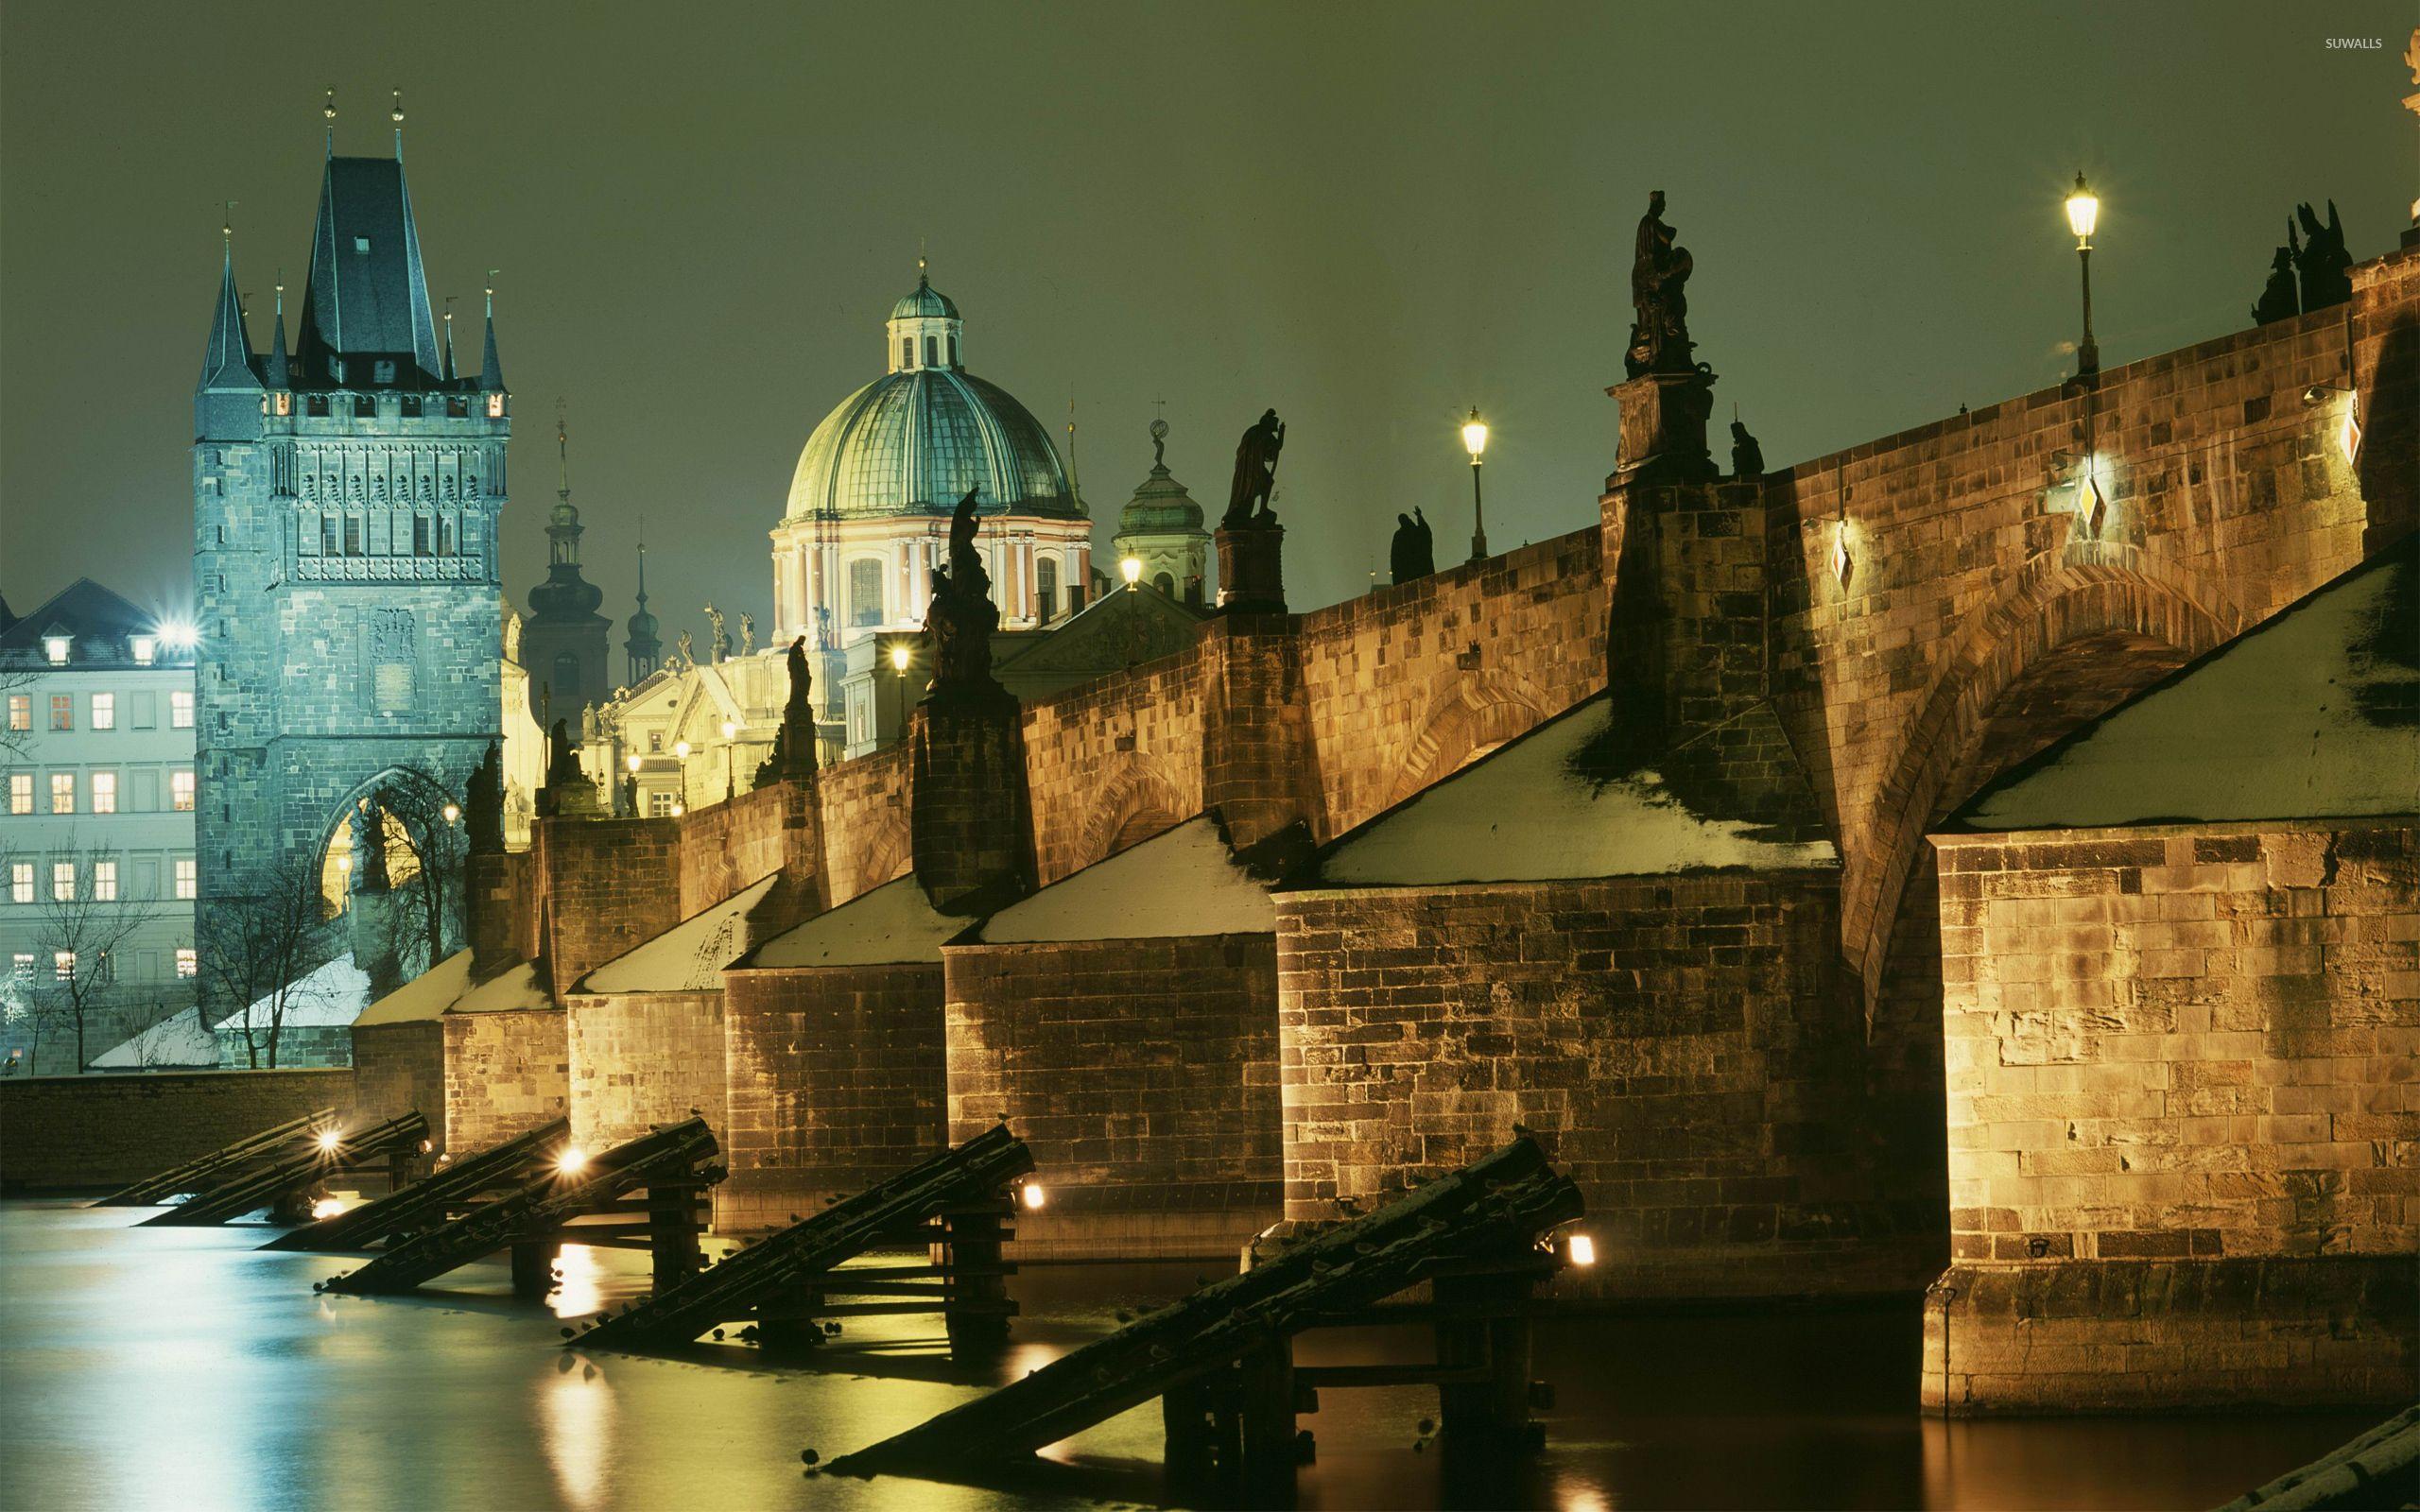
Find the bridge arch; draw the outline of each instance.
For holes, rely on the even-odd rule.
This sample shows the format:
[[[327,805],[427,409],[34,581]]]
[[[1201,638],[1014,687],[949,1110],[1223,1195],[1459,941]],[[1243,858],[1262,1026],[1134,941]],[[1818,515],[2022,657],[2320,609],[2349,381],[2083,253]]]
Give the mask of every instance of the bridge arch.
[[[1542,722],[1549,713],[1542,695],[1523,679],[1500,670],[1453,674],[1440,682],[1396,762],[1394,784],[1382,807],[1400,802]]]
[[[2243,613],[2205,581],[2135,546],[2107,542],[2077,542],[2028,561],[1989,604],[1970,613],[1950,644],[1868,808],[1861,845],[1851,843],[1842,900],[1843,944],[1851,965],[1863,978],[1870,1033],[1910,877],[1927,850],[1926,836],[1951,810],[1997,773],[2247,627]]]
[[[1176,826],[1200,807],[1186,804],[1173,782],[1154,765],[1129,752],[1102,785],[1085,825],[1077,866],[1089,865]]]
[[[912,859],[912,837],[909,822],[904,814],[894,811],[873,823],[858,853],[853,890],[846,897],[856,897],[907,873]],[[847,900],[836,895],[835,904]]]

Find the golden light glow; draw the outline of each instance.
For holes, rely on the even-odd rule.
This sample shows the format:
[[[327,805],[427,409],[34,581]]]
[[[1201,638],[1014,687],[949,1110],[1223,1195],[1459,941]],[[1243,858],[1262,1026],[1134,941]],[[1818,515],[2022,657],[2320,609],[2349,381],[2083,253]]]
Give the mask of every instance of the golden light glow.
[[[1143,573],[1144,563],[1138,557],[1130,556],[1120,559],[1120,571],[1126,584],[1131,590],[1138,585]]]
[[[559,1172],[567,1175],[576,1174],[585,1166],[587,1160],[586,1153],[576,1146],[566,1146],[557,1161]]]
[[[1847,587],[1854,565],[1847,542],[1847,527],[1844,519],[1836,524],[1835,536],[1831,557],[1831,569],[1836,579],[1843,589]]]
[[[337,1148],[341,1137],[339,1131],[333,1129],[324,1129],[316,1138],[320,1149],[323,1152],[333,1152]]]
[[[670,816],[677,818],[685,816],[685,804],[675,802],[670,811]]]
[[[691,745],[684,740],[676,742],[674,747],[674,753],[678,759],[685,760],[691,752]]]
[[[631,754],[627,759],[627,766],[630,772],[634,774],[642,770],[643,759],[639,754]]]
[[[311,1210],[311,1216],[315,1221],[326,1219],[339,1214],[346,1211],[346,1205],[341,1199],[332,1196],[320,1199],[315,1202]]]
[[[1021,1189],[1021,1203],[1028,1211],[1038,1211],[1045,1207],[1046,1200],[1046,1194],[1043,1186],[1038,1183],[1028,1182]]]
[[[1574,1233],[1566,1240],[1566,1252],[1572,1264],[1582,1267],[1592,1266],[1597,1259],[1592,1237],[1583,1233]]]
[[[735,737],[738,728],[735,722],[725,720],[721,726],[721,732],[724,738],[728,741]]]
[[[894,669],[903,674],[908,669],[911,654],[905,643],[894,643],[890,651],[890,660]]]
[[[2065,202],[2066,215],[2072,232],[2077,236],[2079,248],[2087,248],[2096,226],[2100,203],[2087,185],[2081,170],[2077,176],[2074,188]]]
[[[1483,452],[1489,437],[1489,428],[1479,418],[1478,413],[1475,407],[1470,410],[1468,421],[1461,426],[1461,436],[1467,451],[1476,461]]]
[[[2343,419],[2338,429],[2338,443],[2348,462],[2356,461],[2362,434],[2357,414],[2358,395],[2348,394]]]
[[[449,802],[444,806],[442,813],[444,819],[449,823],[458,822],[461,815],[461,811],[458,805]]]
[[[337,869],[343,873],[349,873],[353,868],[353,858],[349,853],[338,856],[337,862]]]

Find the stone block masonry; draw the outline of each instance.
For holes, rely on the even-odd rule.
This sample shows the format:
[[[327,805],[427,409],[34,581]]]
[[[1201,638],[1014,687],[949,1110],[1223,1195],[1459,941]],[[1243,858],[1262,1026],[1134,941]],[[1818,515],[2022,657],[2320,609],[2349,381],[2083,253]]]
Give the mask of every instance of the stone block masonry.
[[[717,1194],[717,1226],[743,1231],[772,1228],[820,1210],[828,1196],[849,1194],[944,1146],[943,968],[937,962],[725,971],[724,975],[727,1110],[722,1144],[731,1175]]]
[[[446,1120],[450,1148],[458,1155],[476,1152],[566,1114],[568,1104],[568,1058],[564,1015],[561,1009],[520,1009],[444,1015]]]
[[[353,1027],[350,1032],[354,1076],[354,1116],[374,1122],[419,1110],[427,1124],[434,1151],[453,1149],[448,1141],[443,1024],[437,1020]]]
[[[1278,894],[1279,1031],[1287,1218],[1316,1222],[1383,1202],[1418,1181],[1462,1164],[1529,1128],[1582,1188],[1600,1261],[1584,1280],[1616,1297],[1783,1297],[1918,1289],[1939,1267],[1938,1214],[1928,1203],[1888,1203],[1858,1129],[1860,1019],[1837,972],[1836,871],[1807,870],[1403,889],[1319,889]]]
[[[350,1067],[300,1070],[145,1074],[117,1076],[93,1075],[0,1080],[0,1189],[18,1190],[119,1186],[211,1152],[250,1135],[324,1107],[343,1111],[354,1104],[354,1073]]]
[[[726,1130],[726,1074],[723,992],[711,990],[567,995],[564,1004],[568,1091],[573,1142],[584,1150],[598,1151],[694,1115],[704,1117],[719,1140]]]
[[[1013,1253],[1029,1258],[1232,1257],[1252,1235],[1281,1216],[1276,945],[1268,934],[945,947],[949,1135],[957,1143],[1005,1121],[1033,1150],[1047,1206],[1020,1215]]]
[[[2412,1257],[2420,1248],[2420,832],[2409,821],[2310,822],[1941,837],[1939,849],[1952,1246],[1955,1259],[1927,1324],[1927,1406],[1955,1414],[2267,1402],[2300,1405],[2409,1400],[2420,1387],[2420,1319]]]
[[[596,966],[618,956],[683,919],[681,880],[682,821],[667,818],[552,819],[537,820],[533,850],[541,899],[544,954],[556,991],[567,990]]]

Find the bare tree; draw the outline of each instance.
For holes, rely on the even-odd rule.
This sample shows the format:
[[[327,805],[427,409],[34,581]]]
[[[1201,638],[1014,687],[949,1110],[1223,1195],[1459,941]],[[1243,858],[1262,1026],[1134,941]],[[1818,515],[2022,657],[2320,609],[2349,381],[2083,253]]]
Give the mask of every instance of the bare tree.
[[[260,893],[214,904],[217,915],[210,950],[199,964],[220,1000],[239,1005],[232,1022],[242,1035],[251,1069],[275,1069],[284,1027],[289,1014],[317,1003],[320,989],[310,978],[326,960],[330,950],[319,877],[313,868],[295,860],[272,871]]]
[[[410,855],[409,874],[393,877],[399,962],[418,957],[423,971],[443,960],[460,941],[467,839],[462,827],[460,800],[440,776],[420,767],[406,767],[400,778],[382,786],[376,797]],[[406,952],[401,936],[407,926],[417,934],[416,950]]]
[[[159,915],[149,901],[128,898],[118,871],[122,861],[115,851],[97,847],[79,853],[71,850],[53,853],[50,877],[42,878],[34,995],[50,1008],[56,1022],[72,1028],[76,1042],[75,1070],[80,1074],[88,1060],[87,1030],[113,1002],[119,958],[129,940]]]

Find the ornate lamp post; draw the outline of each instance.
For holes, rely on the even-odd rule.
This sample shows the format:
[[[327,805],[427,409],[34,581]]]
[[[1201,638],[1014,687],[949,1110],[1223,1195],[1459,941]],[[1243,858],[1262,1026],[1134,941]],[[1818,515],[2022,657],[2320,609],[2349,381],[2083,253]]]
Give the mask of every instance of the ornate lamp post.
[[[1120,572],[1128,591],[1137,590],[1144,569],[1144,564],[1140,557],[1129,556],[1120,560]]]
[[[1470,455],[1474,491],[1474,532],[1472,540],[1471,561],[1482,559],[1487,554],[1483,519],[1483,499],[1481,486],[1481,456],[1488,438],[1489,430],[1474,406],[1461,429],[1462,440]]]
[[[2096,226],[2100,203],[2080,170],[2072,191],[2065,202],[2066,215],[2072,233],[2076,236],[2082,274],[2083,335],[2078,352],[2078,378],[2096,376],[2099,365],[2097,344],[2092,333],[2089,270],[2090,239]]]
[[[734,752],[738,727],[735,722],[725,720],[720,727],[725,743],[726,760],[726,801],[735,798],[735,775]]]

